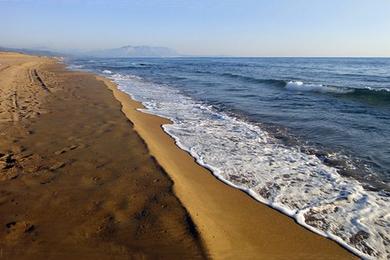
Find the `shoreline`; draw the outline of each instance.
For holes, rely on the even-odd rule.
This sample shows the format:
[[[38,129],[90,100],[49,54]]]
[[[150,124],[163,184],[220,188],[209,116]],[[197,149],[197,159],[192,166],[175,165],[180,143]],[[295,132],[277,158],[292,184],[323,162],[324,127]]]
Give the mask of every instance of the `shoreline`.
[[[12,257],[35,257],[78,258],[145,257],[243,259],[267,258],[294,259],[312,258],[321,259],[351,259],[356,257],[335,242],[312,232],[296,223],[292,218],[256,200],[242,190],[232,187],[201,165],[187,151],[180,149],[176,141],[164,131],[162,125],[171,124],[170,120],[140,111],[143,105],[118,88],[111,80],[94,74],[69,70],[55,59],[26,55],[0,52],[0,84],[7,98],[0,108],[0,127],[2,138],[0,142],[0,210],[0,221],[5,227],[0,233],[0,248],[2,255]]]
[[[173,182],[151,156],[144,142],[134,130],[130,121],[121,113],[121,106],[103,82],[97,80],[93,74],[68,70],[54,59],[8,52],[0,52],[0,223],[0,258],[14,259],[199,259],[207,258],[207,253],[188,212],[172,191]]]
[[[197,163],[195,158],[188,152],[179,147],[175,139],[168,135],[163,129],[163,124],[171,124],[170,120],[138,110],[145,108],[141,103],[133,99],[127,94],[118,89],[117,85],[109,79],[97,75],[112,91],[115,98],[121,103],[123,112],[134,125],[135,130],[145,142],[151,154],[168,174],[174,182],[174,191],[191,215],[212,258],[229,258],[242,257],[245,252],[245,258],[276,256],[294,258],[310,257],[321,258],[335,257],[344,259],[357,257],[346,248],[335,241],[311,231],[305,227],[301,226],[290,217],[265,204],[261,203],[244,191],[228,185],[225,181],[221,180],[205,167]],[[265,231],[257,226],[265,223],[269,228]],[[234,213],[233,216],[226,217],[224,212]],[[206,202],[213,205],[205,207]],[[242,219],[250,223],[242,223]],[[225,198],[222,194],[230,195]],[[272,255],[281,252],[281,255]],[[273,243],[269,242],[271,236]]]

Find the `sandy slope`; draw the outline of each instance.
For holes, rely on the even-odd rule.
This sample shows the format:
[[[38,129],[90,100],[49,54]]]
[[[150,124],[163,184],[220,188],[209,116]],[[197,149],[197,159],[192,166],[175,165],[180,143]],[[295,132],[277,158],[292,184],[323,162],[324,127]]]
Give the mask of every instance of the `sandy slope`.
[[[103,83],[90,74],[65,71],[63,66],[57,65],[54,60],[18,54],[0,53],[0,249],[0,259],[88,259],[201,258],[205,257],[203,247],[191,219],[172,191],[172,182],[151,157],[144,143],[133,130],[131,124],[121,111],[121,107]]]

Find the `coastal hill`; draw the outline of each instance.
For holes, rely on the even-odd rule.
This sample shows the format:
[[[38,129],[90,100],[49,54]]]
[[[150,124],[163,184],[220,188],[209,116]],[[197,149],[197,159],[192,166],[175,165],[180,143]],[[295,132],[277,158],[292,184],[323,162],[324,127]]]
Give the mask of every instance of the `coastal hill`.
[[[45,48],[16,48],[0,47],[0,51],[7,51],[16,52],[33,55],[46,56],[64,56],[77,57],[83,56],[105,58],[115,58],[138,57],[174,57],[183,56],[174,50],[166,47],[140,46],[134,46],[128,45],[118,48],[106,49],[89,51],[77,50],[74,49],[70,50],[65,50]]]
[[[103,50],[95,51],[91,51],[84,54],[89,56],[102,57],[123,58],[128,57],[170,57],[181,56],[175,50],[165,47],[140,46],[133,46],[129,45],[123,47]]]
[[[14,52],[32,55],[45,56],[62,56],[64,52],[61,52],[56,50],[52,50],[48,48],[16,48],[4,47],[0,46],[0,52]]]

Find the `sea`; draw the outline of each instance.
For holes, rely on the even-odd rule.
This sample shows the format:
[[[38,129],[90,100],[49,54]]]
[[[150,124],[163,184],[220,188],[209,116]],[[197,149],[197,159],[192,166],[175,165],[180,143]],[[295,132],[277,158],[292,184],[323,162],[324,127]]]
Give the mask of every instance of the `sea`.
[[[363,258],[390,259],[390,58],[268,58],[186,57],[182,58],[71,58],[66,61],[72,69],[91,71],[105,76],[116,82],[121,90],[145,105],[144,112],[170,119],[174,123],[163,126],[164,131],[172,137],[180,148],[190,153],[198,163],[209,169],[219,179],[232,186],[244,191],[255,199],[291,217],[308,229],[333,240]]]

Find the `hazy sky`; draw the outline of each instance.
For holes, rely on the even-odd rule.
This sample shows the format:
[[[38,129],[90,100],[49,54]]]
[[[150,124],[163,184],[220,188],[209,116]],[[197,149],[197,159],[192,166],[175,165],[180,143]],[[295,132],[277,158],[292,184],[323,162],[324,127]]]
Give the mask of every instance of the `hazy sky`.
[[[0,46],[70,48],[95,49],[117,47],[125,45],[146,45],[171,47],[182,53],[205,55],[266,56],[390,56],[390,0],[171,0],[0,0]]]

